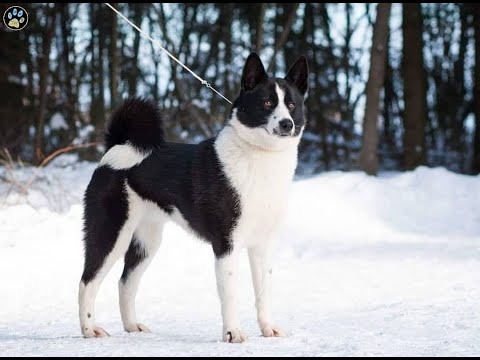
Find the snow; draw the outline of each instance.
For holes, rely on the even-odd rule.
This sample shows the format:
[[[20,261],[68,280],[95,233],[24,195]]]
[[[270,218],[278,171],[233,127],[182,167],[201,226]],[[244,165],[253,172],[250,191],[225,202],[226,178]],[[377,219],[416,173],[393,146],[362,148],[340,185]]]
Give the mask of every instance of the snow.
[[[276,322],[288,332],[289,338],[263,339],[256,325],[253,294],[246,255],[242,259],[239,292],[241,317],[244,329],[250,337],[248,343],[236,345],[220,343],[221,319],[215,284],[212,252],[208,246],[192,238],[174,225],[166,227],[164,243],[142,282],[137,301],[138,319],[153,330],[153,334],[126,334],[122,330],[118,305],[117,280],[121,273],[121,264],[117,265],[104,282],[97,300],[97,323],[111,333],[111,338],[84,340],[80,334],[77,312],[77,288],[82,269],[81,221],[82,217],[81,197],[95,166],[65,156],[38,173],[29,194],[24,196],[0,181],[0,272],[1,276],[0,317],[0,355],[5,356],[254,356],[415,356],[459,356],[480,355],[480,314],[478,310],[480,295],[480,178],[459,175],[440,168],[422,168],[406,173],[385,173],[376,179],[360,173],[331,172],[295,182],[292,189],[288,219],[282,227],[275,255],[274,280],[274,311]],[[9,172],[0,168],[0,177],[16,178],[19,183],[28,182],[34,170],[22,168]]]
[[[51,129],[56,130],[65,129],[63,130],[67,130],[70,128],[69,127],[65,119],[61,113],[57,112],[56,112],[52,117],[50,120],[50,125]]]
[[[208,101],[205,100],[193,99],[192,102],[193,105],[197,107],[206,111],[209,111],[210,109],[210,107]]]
[[[26,80],[25,82],[22,78],[15,75],[9,75],[8,77],[8,81],[10,84],[21,85],[27,85]]]

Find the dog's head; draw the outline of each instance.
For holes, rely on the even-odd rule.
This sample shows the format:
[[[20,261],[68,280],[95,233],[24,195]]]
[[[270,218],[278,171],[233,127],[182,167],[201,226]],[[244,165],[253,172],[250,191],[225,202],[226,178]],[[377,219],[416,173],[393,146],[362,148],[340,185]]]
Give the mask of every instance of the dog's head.
[[[229,123],[243,140],[254,146],[267,150],[281,150],[293,145],[297,146],[305,125],[304,101],[308,88],[308,66],[306,58],[303,56],[298,59],[290,69],[284,79],[269,77],[257,53],[251,53],[247,60],[242,74],[240,94],[234,102]]]

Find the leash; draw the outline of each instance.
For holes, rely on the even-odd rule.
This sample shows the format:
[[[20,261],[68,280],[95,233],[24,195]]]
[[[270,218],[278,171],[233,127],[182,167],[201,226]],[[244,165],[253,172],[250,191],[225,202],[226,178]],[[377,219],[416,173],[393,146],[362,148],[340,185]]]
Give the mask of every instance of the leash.
[[[213,87],[211,85],[208,81],[203,79],[194,72],[173,55],[166,49],[156,40],[142,30],[116,9],[109,3],[103,3],[106,5],[113,11],[127,22],[131,26],[136,30],[144,37],[149,40],[167,54],[170,58],[176,62],[186,70],[202,84],[224,99],[226,101],[231,104],[233,103]]]

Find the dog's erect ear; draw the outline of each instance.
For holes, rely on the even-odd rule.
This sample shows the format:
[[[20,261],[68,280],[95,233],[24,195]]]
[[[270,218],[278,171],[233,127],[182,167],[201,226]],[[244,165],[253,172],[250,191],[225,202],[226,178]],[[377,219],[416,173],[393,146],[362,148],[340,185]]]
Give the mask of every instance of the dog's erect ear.
[[[241,90],[250,90],[254,88],[259,84],[264,83],[268,81],[268,76],[260,58],[255,52],[252,52],[247,59],[243,71],[241,83]]]
[[[308,76],[309,72],[307,60],[305,56],[301,56],[294,64],[290,69],[284,79],[292,84],[300,91],[302,95],[305,95],[308,89]]]

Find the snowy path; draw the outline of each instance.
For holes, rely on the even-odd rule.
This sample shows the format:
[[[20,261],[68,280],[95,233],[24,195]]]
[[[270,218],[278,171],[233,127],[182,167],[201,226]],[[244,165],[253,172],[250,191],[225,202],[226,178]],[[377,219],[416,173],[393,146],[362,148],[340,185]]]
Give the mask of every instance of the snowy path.
[[[77,286],[82,268],[81,215],[80,196],[93,170],[92,165],[48,169],[39,187],[50,198],[49,206],[41,191],[32,192],[27,202],[14,194],[5,195],[5,186],[0,184],[0,356],[36,355],[69,356],[152,355],[214,356],[375,355],[480,355],[480,177],[457,176],[442,169],[421,168],[412,173],[383,175],[379,180],[357,173],[329,173],[307,180],[297,181],[292,190],[290,213],[277,247],[274,275],[274,311],[276,320],[289,334],[289,338],[263,339],[256,325],[253,296],[246,254],[242,260],[242,275],[240,280],[241,316],[244,329],[250,337],[246,344],[234,345],[219,342],[221,331],[220,312],[216,291],[211,250],[173,225],[167,228],[162,248],[144,278],[137,301],[139,319],[152,329],[153,334],[127,334],[122,331],[118,306],[117,282],[122,268],[119,263],[104,282],[97,301],[97,322],[111,333],[111,338],[86,340],[80,336],[77,314]],[[68,192],[67,200],[54,198],[57,186]],[[65,208],[60,212],[53,212],[56,207]],[[29,176],[19,171],[18,177]]]

